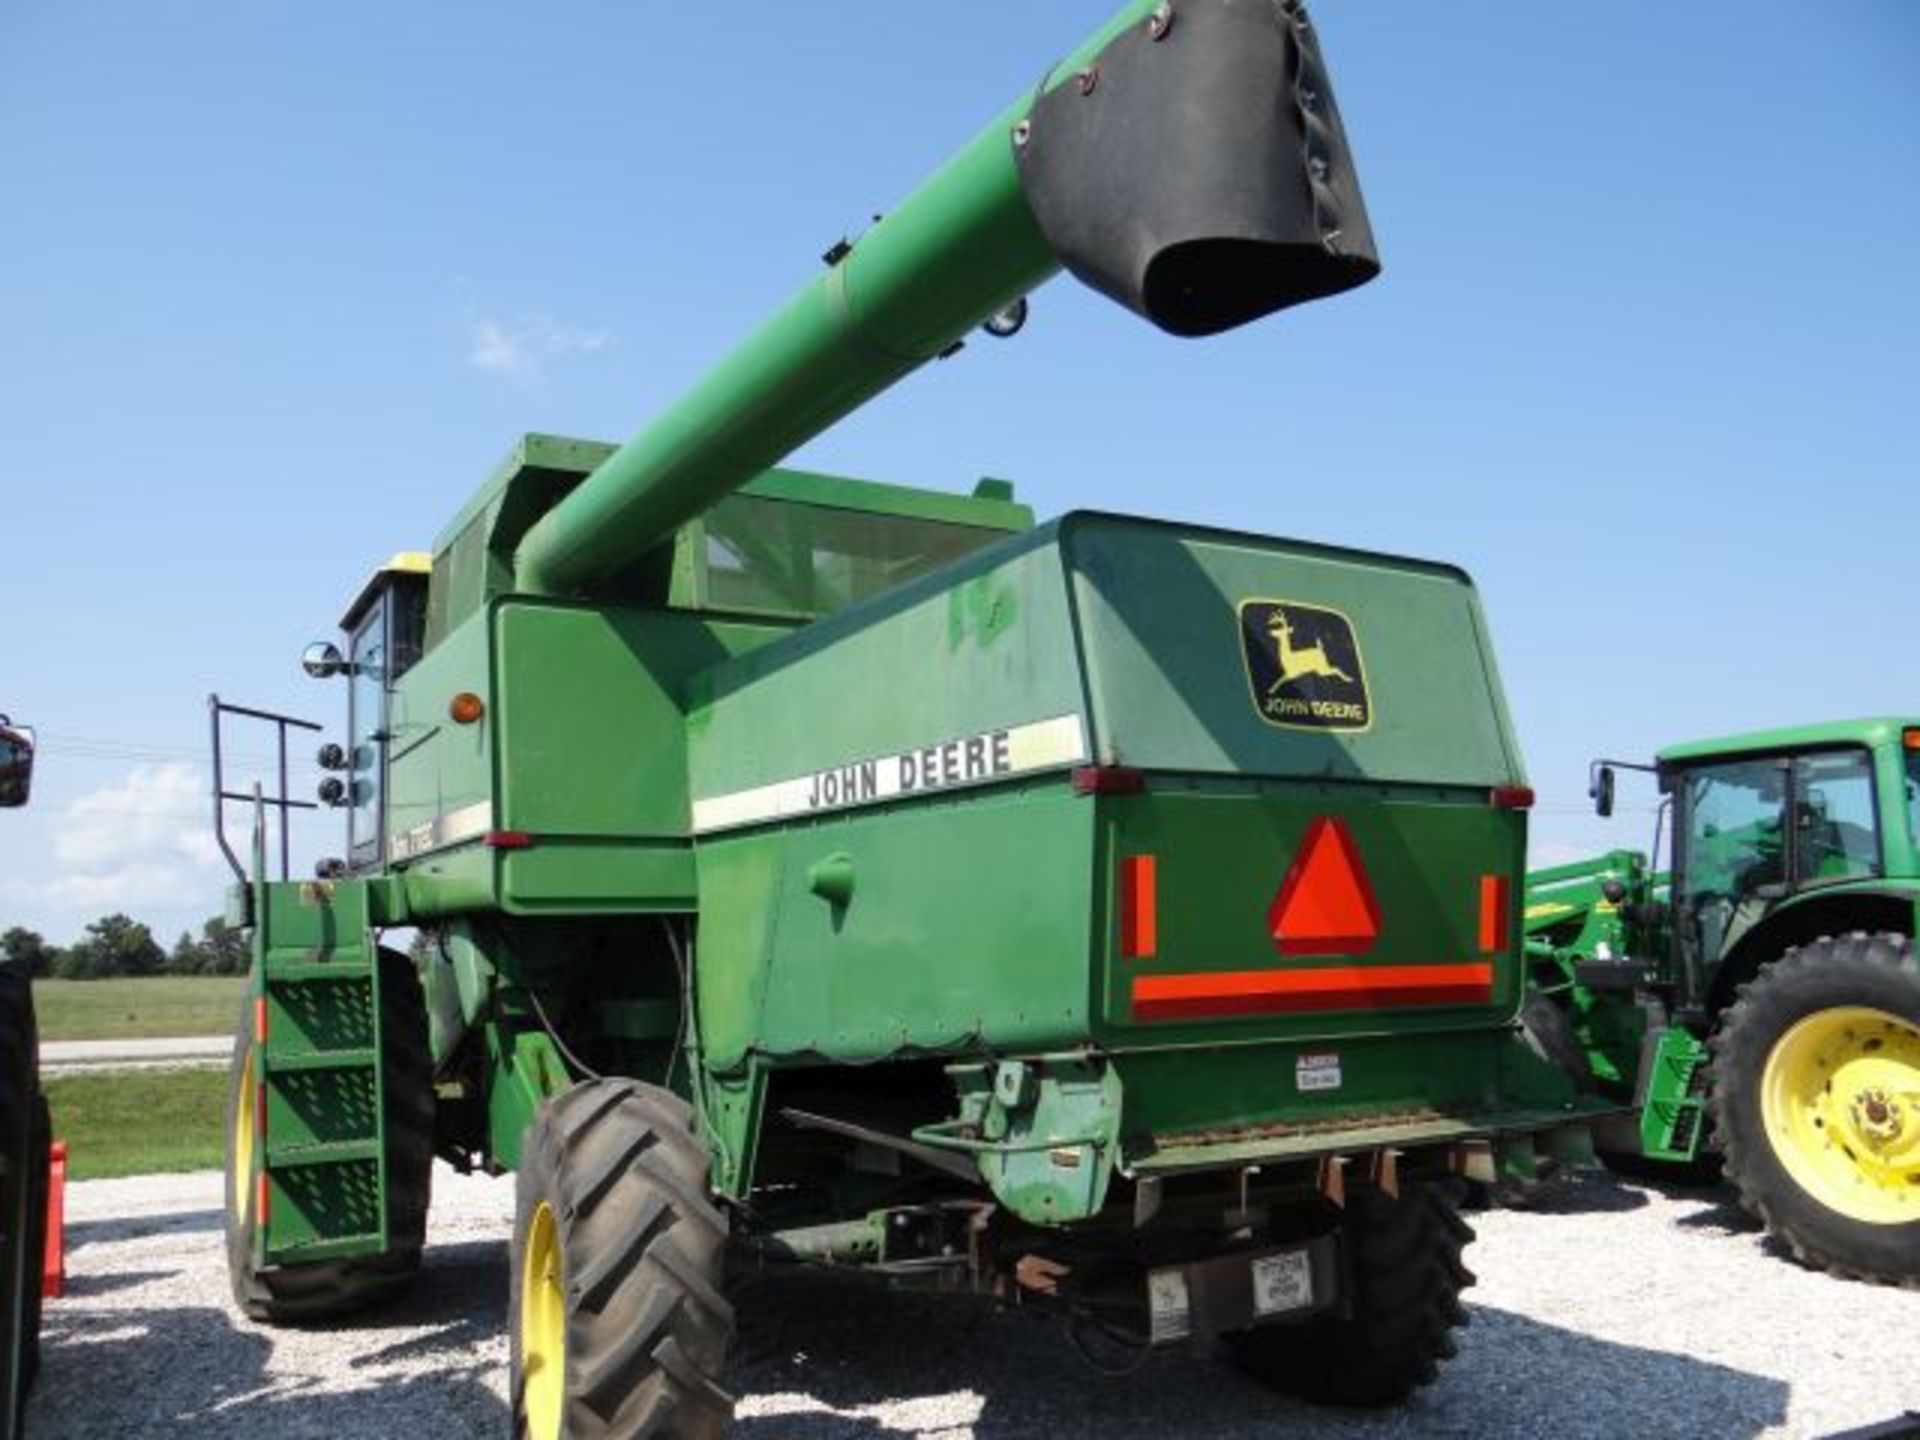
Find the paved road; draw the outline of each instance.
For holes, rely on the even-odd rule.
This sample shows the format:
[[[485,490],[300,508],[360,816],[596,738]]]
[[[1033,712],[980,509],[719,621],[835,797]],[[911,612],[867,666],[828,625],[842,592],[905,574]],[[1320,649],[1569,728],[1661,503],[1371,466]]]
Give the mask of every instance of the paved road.
[[[878,1292],[822,1273],[762,1281],[736,1298],[741,1328],[728,1381],[741,1397],[734,1440],[1236,1440],[1290,1436],[1361,1440],[1665,1437],[1682,1440],[1824,1435],[1920,1407],[1919,1294],[1836,1281],[1790,1264],[1744,1223],[1724,1192],[1669,1189],[1597,1179],[1566,1189],[1541,1211],[1476,1215],[1470,1325],[1441,1380],[1399,1411],[1371,1414],[1318,1410],[1261,1390],[1216,1361],[1181,1350],[1159,1354],[1124,1378],[1100,1377],[1076,1360],[1057,1328],[1028,1312],[1000,1315],[946,1297]],[[452,1440],[505,1435],[507,1253],[513,1182],[455,1175],[437,1168],[426,1274],[393,1304],[335,1325],[273,1331],[239,1319],[226,1296],[221,1180],[217,1173],[90,1182],[69,1187],[70,1291],[47,1307],[43,1375],[26,1417],[31,1440],[99,1440],[99,1436]]]
[[[90,1070],[165,1068],[225,1064],[233,1049],[232,1037],[180,1037],[174,1038],[121,1039],[89,1041],[46,1041],[40,1045],[40,1065],[43,1073],[68,1073]]]

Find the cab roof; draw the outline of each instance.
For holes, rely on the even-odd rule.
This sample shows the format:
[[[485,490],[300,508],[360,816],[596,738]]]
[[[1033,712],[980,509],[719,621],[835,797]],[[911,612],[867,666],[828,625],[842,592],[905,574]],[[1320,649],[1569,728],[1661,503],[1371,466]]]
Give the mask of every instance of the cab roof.
[[[1920,717],[1874,717],[1842,720],[1753,731],[1670,746],[1659,751],[1656,758],[1663,767],[1745,754],[1759,754],[1848,744],[1872,747],[1898,743],[1903,730],[1920,729]]]
[[[386,562],[375,569],[361,588],[340,621],[340,628],[350,633],[379,589],[394,575],[429,575],[432,567],[431,553],[415,551],[397,552]]]

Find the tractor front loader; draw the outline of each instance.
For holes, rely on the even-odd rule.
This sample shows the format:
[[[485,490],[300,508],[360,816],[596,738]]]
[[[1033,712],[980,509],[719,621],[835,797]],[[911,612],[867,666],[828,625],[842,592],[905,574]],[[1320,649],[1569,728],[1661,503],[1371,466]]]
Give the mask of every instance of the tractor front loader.
[[[1215,1343],[1271,1384],[1335,1402],[1386,1404],[1434,1377],[1469,1282],[1452,1183],[1586,1155],[1587,1101],[1519,1037],[1526,787],[1477,596],[1456,568],[1247,533],[1085,512],[1038,526],[1004,481],[955,495],[775,468],[794,447],[984,325],[1017,329],[1028,293],[1062,267],[1173,335],[1209,335],[1364,282],[1379,267],[1314,31],[1292,0],[1132,2],[869,232],[828,252],[826,271],[626,446],[529,435],[424,554],[376,571],[307,668],[346,682],[347,744],[323,748],[323,799],[346,812],[346,849],[310,882],[269,881],[262,844],[243,895],[257,957],[234,1063],[229,1219],[235,1296],[250,1315],[297,1322],[377,1299],[419,1265],[431,1158],[518,1176],[512,1267],[512,1405],[532,1437],[716,1434],[728,1420],[729,1267],[815,1264],[1049,1308],[1110,1346]],[[380,945],[383,929],[414,928],[417,961]]]
[[[1889,718],[1809,725],[1670,747],[1650,767],[1663,797],[1652,859],[1627,850],[1529,875],[1525,919],[1533,987],[1529,1029],[1581,1088],[1632,1107],[1596,1129],[1607,1158],[1694,1178],[1720,1164],[1748,1210],[1803,1262],[1847,1276],[1920,1286],[1920,966],[1913,949],[1920,900],[1920,721]],[[1592,789],[1601,814],[1611,813],[1620,762],[1595,762]]]

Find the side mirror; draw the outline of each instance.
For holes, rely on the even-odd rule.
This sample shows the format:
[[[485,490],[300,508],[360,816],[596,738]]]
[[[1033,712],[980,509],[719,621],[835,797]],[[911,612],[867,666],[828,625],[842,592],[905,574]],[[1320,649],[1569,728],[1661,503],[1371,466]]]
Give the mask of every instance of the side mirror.
[[[1612,766],[1601,764],[1596,767],[1590,779],[1589,794],[1594,803],[1595,813],[1601,817],[1609,817],[1614,813],[1616,778]]]
[[[307,646],[302,654],[301,664],[307,674],[314,679],[326,679],[345,672],[348,664],[337,646],[329,642],[316,642]]]
[[[35,750],[34,730],[30,727],[14,726],[5,715],[0,715],[0,808],[16,808],[26,805],[29,799]]]

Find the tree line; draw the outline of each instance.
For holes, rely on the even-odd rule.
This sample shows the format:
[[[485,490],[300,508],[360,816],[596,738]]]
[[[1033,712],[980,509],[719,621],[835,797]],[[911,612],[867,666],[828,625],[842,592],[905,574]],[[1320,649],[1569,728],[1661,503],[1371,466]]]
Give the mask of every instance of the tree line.
[[[227,925],[222,917],[208,918],[197,936],[184,930],[170,951],[162,946],[147,926],[117,912],[89,923],[81,939],[63,948],[49,943],[37,932],[17,925],[0,932],[0,961],[25,967],[33,977],[77,980],[168,975],[238,975],[248,972],[251,945],[243,931]]]

